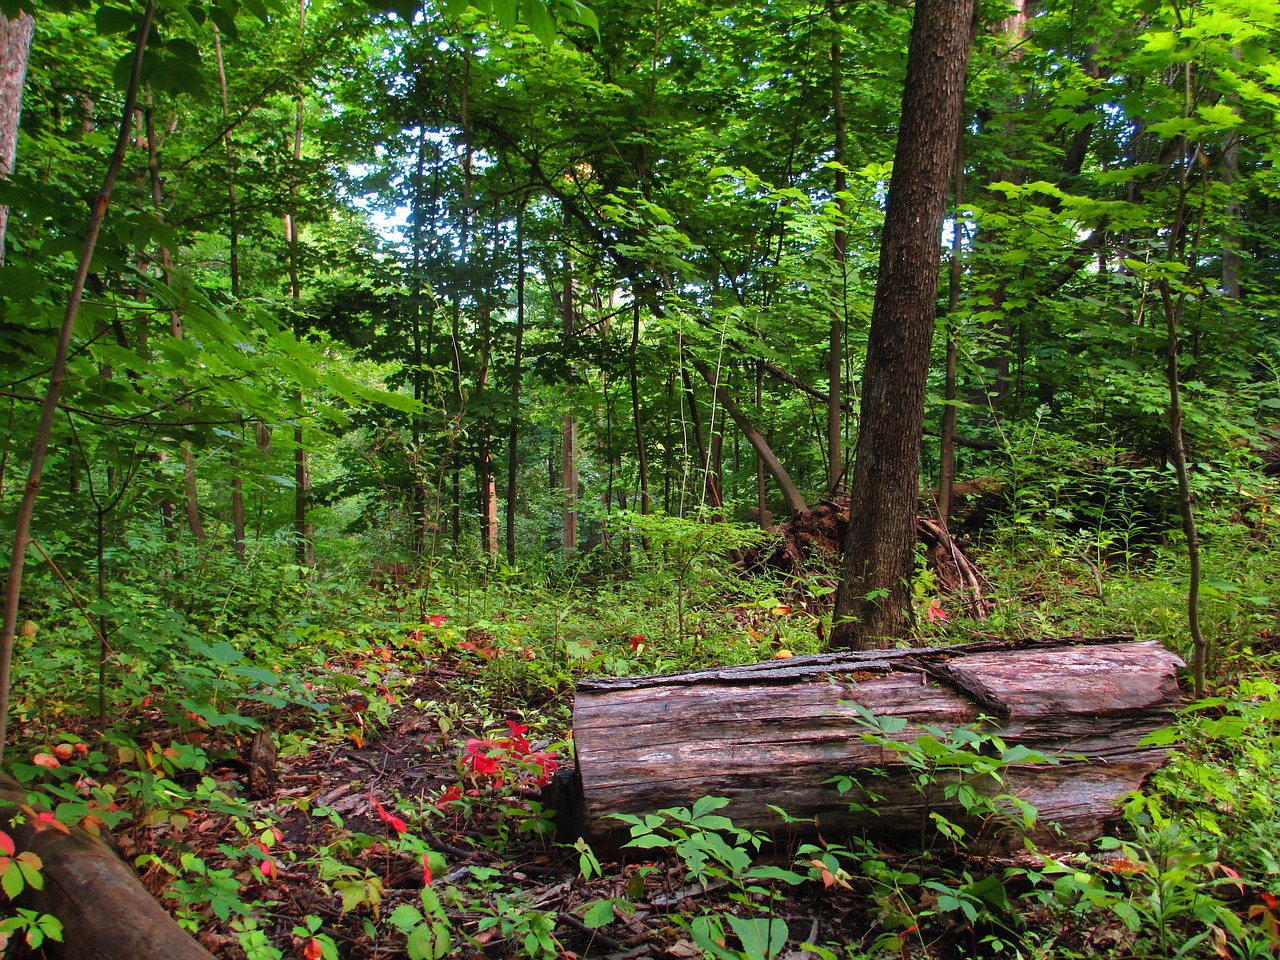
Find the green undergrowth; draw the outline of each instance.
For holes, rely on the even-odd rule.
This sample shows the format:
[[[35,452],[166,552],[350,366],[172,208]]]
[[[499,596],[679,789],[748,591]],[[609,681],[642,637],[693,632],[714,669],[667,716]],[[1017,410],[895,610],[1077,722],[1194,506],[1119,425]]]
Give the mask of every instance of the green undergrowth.
[[[1092,856],[988,863],[971,848],[965,820],[934,819],[925,854],[903,858],[867,840],[810,844],[782,865],[762,853],[761,839],[734,828],[715,799],[628,823],[644,860],[622,872],[583,846],[557,850],[550,836],[550,814],[530,795],[572,757],[568,734],[573,685],[584,676],[667,672],[821,652],[830,572],[803,583],[744,578],[722,558],[759,537],[739,527],[711,532],[657,520],[631,538],[629,556],[596,552],[574,563],[483,564],[461,557],[383,567],[386,577],[348,550],[311,571],[295,566],[286,542],[259,543],[243,565],[230,554],[157,538],[110,557],[114,580],[102,596],[92,596],[92,564],[56,548],[32,589],[16,667],[14,731],[6,766],[58,824],[113,830],[148,885],[192,932],[220,936],[221,955],[257,959],[345,956],[332,916],[311,911],[279,923],[274,881],[282,874],[329,897],[345,931],[359,917],[363,939],[415,958],[448,956],[464,948],[494,956],[561,957],[565,930],[555,912],[531,904],[498,869],[442,855],[429,836],[463,830],[495,853],[531,844],[572,865],[584,899],[575,922],[606,936],[632,916],[666,861],[721,899],[676,912],[677,934],[705,956],[766,960],[797,949],[822,957],[995,956],[1271,956],[1280,951],[1275,898],[1280,895],[1277,799],[1270,772],[1277,763],[1274,521],[1256,502],[1250,514],[1215,514],[1207,525],[1204,618],[1214,650],[1215,695],[1184,710],[1169,736],[1171,763],[1124,806],[1123,822]],[[924,568],[917,577],[918,643],[1129,632],[1185,652],[1185,574],[1176,537],[1127,554],[1073,527],[1010,522],[976,552],[994,608],[987,621],[964,621]],[[373,816],[353,820],[304,793],[275,806],[248,800],[234,771],[255,732],[271,730],[286,762],[375,742],[406,714],[427,719],[436,749],[453,764],[456,782],[415,800],[366,790]],[[972,818],[1035,817],[1010,796],[988,808],[990,793],[965,791],[966,778],[997,778],[1004,762],[1033,762],[980,731],[929,733],[898,756],[927,790],[940,780]],[[825,901],[847,916],[856,900],[857,934],[838,942],[798,929],[788,903]],[[302,851],[289,841],[287,819],[295,814],[325,825],[333,839]],[[53,930],[37,916],[12,911],[1,931],[33,943]],[[0,879],[40,874],[0,851]],[[203,823],[216,823],[217,844],[192,842]],[[868,715],[864,737],[890,736]],[[406,874],[417,877],[411,902],[400,895]]]

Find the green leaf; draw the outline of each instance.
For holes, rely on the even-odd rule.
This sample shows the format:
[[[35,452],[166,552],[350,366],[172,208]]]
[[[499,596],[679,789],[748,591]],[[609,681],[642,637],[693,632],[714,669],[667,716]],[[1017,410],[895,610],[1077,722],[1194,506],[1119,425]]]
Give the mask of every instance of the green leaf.
[[[126,32],[135,29],[137,20],[133,12],[123,8],[108,6],[102,6],[95,13],[95,23],[100,34],[109,35]]]
[[[784,948],[789,932],[785,922],[777,918],[742,918],[729,914],[726,919],[738,937],[749,960],[771,960]]]
[[[25,886],[23,875],[17,861],[11,861],[0,876],[0,885],[10,900],[14,899],[21,893]]]
[[[585,925],[592,929],[598,929],[616,920],[613,899],[606,899],[594,902],[583,914],[582,920]]]
[[[400,904],[388,917],[389,922],[401,932],[405,933],[423,922],[424,916],[417,908],[410,904]]]
[[[655,849],[669,847],[673,845],[673,841],[669,839],[653,834],[646,834],[632,839],[625,844],[624,847],[639,849]]]
[[[722,797],[718,797],[704,796],[695,801],[691,813],[692,819],[697,820],[706,814],[716,810],[721,809],[728,805],[730,801],[726,798]]]
[[[551,44],[555,37],[556,28],[554,19],[543,0],[525,0],[525,11],[528,24],[535,37],[545,44]]]

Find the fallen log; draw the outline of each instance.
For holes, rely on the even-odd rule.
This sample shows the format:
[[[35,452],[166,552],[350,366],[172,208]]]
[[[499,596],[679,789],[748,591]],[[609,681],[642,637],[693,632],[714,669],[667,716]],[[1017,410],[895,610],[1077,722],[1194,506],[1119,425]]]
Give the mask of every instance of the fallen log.
[[[63,829],[33,819],[22,807],[27,803],[27,791],[6,775],[0,773],[0,827],[12,837],[17,853],[29,849],[42,860],[43,890],[28,889],[19,896],[17,905],[57,917],[62,923],[64,943],[45,942],[46,954],[66,960],[212,960],[213,955],[192,939],[154,899],[135,874],[105,842],[78,827]]]
[[[1029,836],[1046,847],[1074,847],[1098,836],[1122,795],[1137,788],[1166,758],[1167,750],[1139,744],[1144,735],[1168,725],[1179,695],[1175,671],[1183,662],[1158,644],[1119,637],[1041,642],[988,642],[949,647],[818,655],[668,676],[590,679],[578,684],[573,720],[578,796],[558,796],[566,824],[577,824],[593,845],[614,850],[628,839],[625,827],[612,817],[692,804],[702,796],[724,796],[731,802],[723,812],[739,827],[767,832],[775,842],[860,835],[911,847],[930,841],[933,811],[961,824],[993,854],[1021,847],[1023,830],[1014,824],[965,823],[964,811],[943,796],[942,782],[920,789],[896,750],[864,739],[857,706],[880,718],[901,718],[907,722],[891,739],[914,744],[925,726],[948,732],[974,723],[1005,741],[1048,756],[1056,763],[1014,763],[1003,771],[1003,785],[988,780],[974,785],[991,796],[1009,793],[1033,805],[1040,815]],[[862,785],[841,797],[830,781],[850,777]],[[783,823],[770,804],[805,822]]]

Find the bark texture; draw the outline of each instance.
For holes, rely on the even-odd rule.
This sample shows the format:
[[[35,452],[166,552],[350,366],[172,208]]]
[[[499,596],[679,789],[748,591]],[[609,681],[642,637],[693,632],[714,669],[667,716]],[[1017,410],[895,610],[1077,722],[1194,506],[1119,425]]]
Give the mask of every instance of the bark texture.
[[[942,219],[953,166],[971,41],[974,0],[919,0],[911,35],[899,137],[887,202],[876,293],[869,334],[852,489],[852,510],[832,635],[832,646],[865,649],[894,641],[906,631],[913,562],[914,527],[926,384],[937,303]]]
[[[583,800],[579,809],[567,804],[567,823],[580,811],[582,827],[593,844],[616,848],[627,839],[626,828],[610,818],[613,813],[644,814],[714,795],[731,799],[725,813],[740,827],[768,832],[777,841],[862,834],[913,846],[932,838],[931,811],[964,820],[938,782],[922,793],[893,752],[862,739],[854,704],[880,717],[904,717],[909,725],[894,738],[913,743],[927,724],[948,731],[988,716],[994,734],[1058,759],[1058,763],[1011,766],[1002,785],[976,783],[980,790],[1017,795],[1037,807],[1041,818],[1031,837],[1049,847],[1082,844],[1097,836],[1121,795],[1135,788],[1165,760],[1165,750],[1138,745],[1144,735],[1168,724],[1179,696],[1175,669],[1182,661],[1156,643],[1110,638],[1018,644],[990,642],[951,647],[819,655],[671,676],[585,680],[577,686],[573,732]],[[1018,829],[966,824],[990,851],[1020,849]],[[857,778],[883,799],[876,800],[858,790],[841,798],[828,781],[835,776]],[[769,804],[809,821],[784,826]],[[868,809],[850,810],[850,801],[865,803]]]
[[[11,21],[0,13],[0,179],[6,178],[14,171],[22,98],[34,28],[34,20],[29,14],[23,13]],[[7,230],[8,206],[0,204],[0,266],[5,262],[5,241]]]

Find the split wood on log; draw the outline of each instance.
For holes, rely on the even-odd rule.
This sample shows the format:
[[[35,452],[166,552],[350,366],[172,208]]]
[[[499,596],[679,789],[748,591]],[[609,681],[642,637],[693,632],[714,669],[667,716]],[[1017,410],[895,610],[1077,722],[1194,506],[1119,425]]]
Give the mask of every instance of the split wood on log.
[[[1040,818],[1030,837],[1044,847],[1080,846],[1098,836],[1122,795],[1137,788],[1164,760],[1168,751],[1139,744],[1146,734],[1168,725],[1179,695],[1175,671],[1183,662],[1159,644],[1118,637],[1037,642],[985,642],[958,646],[818,655],[668,676],[584,680],[577,688],[573,724],[580,794],[575,798],[559,797],[566,823],[578,823],[590,842],[613,850],[627,840],[626,829],[611,814],[641,814],[691,804],[702,796],[724,796],[732,802],[724,811],[741,828],[765,831],[776,841],[862,835],[892,843],[916,845],[930,841],[932,811],[963,823],[963,812],[943,798],[941,784],[921,792],[893,749],[864,741],[855,704],[880,717],[903,717],[908,725],[893,738],[911,744],[926,725],[946,731],[978,723],[1009,745],[1021,744],[1058,762],[1010,765],[1001,784],[978,784],[986,793],[1015,795],[1036,807]],[[1022,845],[1018,829],[986,827],[985,852],[1009,851]],[[829,780],[852,777],[879,797],[860,789],[840,797]],[[771,804],[808,823],[783,824]],[[973,837],[984,825],[967,823]]]
[[[43,890],[26,889],[17,902],[20,906],[57,917],[63,925],[64,943],[45,942],[46,953],[69,960],[213,960],[213,955],[193,940],[154,899],[135,874],[106,843],[76,826],[65,832],[50,825],[32,824],[19,807],[27,803],[27,792],[8,776],[0,773],[0,827],[10,834],[18,851],[31,850],[42,859]]]

